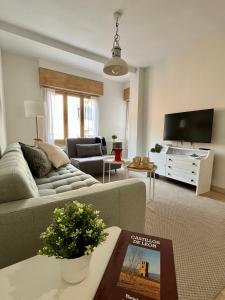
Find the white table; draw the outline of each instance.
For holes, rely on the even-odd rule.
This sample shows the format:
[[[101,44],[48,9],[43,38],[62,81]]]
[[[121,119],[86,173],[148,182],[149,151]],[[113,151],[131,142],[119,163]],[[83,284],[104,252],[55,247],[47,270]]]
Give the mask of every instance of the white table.
[[[114,156],[110,156],[112,157],[108,157],[104,159],[103,160],[103,184],[105,181],[105,176],[106,166],[104,165],[108,164],[108,182],[110,182],[111,178],[111,173],[110,175],[111,168],[111,164],[121,165],[122,167],[122,164],[125,168],[130,162],[131,161],[127,158],[121,160],[123,161],[116,161],[114,160]]]
[[[59,260],[43,256],[36,256],[0,270],[0,299],[3,300],[78,300],[92,300],[95,294],[111,255],[117,240],[121,231],[121,229],[117,227],[112,227],[105,230],[109,233],[107,241],[95,249],[91,261],[89,275],[84,281],[76,285],[71,285],[67,283],[61,278],[60,271]]]
[[[126,172],[127,176],[126,176],[128,179],[129,175],[129,171],[136,172],[147,172],[149,179],[149,199],[150,199],[154,200],[155,192],[155,171],[157,170],[157,166],[153,166],[155,167],[151,170],[147,169],[138,169],[126,167]],[[153,176],[153,180],[152,178]]]

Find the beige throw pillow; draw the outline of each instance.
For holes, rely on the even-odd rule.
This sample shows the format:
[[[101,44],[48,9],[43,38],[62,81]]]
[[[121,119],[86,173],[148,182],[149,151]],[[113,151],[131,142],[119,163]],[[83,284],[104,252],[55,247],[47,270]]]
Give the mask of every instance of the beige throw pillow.
[[[42,142],[37,142],[37,146],[41,149],[47,154],[48,158],[52,163],[55,168],[58,168],[71,162],[70,161],[70,160],[64,151],[59,147],[55,145]]]

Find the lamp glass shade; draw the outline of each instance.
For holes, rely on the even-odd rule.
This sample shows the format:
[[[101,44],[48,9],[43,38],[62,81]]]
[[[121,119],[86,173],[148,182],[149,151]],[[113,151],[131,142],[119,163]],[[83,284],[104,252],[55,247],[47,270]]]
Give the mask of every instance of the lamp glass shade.
[[[40,117],[44,116],[44,103],[39,101],[24,101],[25,115],[27,117],[35,117],[39,116]]]
[[[126,62],[120,57],[116,56],[115,56],[111,58],[104,66],[103,72],[109,75],[114,76],[119,76],[126,75],[128,72],[128,66]]]

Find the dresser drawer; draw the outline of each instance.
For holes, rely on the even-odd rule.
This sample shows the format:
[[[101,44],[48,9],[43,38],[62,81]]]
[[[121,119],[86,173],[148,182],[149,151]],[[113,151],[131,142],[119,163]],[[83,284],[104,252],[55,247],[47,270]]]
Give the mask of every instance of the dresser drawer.
[[[194,170],[199,168],[199,164],[200,164],[199,160],[194,159],[190,158],[183,157],[177,156],[169,156],[168,154],[167,159],[167,166],[171,166],[175,168],[183,169],[187,169],[192,171],[192,169]]]
[[[176,164],[170,163],[168,163],[166,167],[166,171],[167,173],[172,172],[175,174],[180,175],[182,177],[197,177],[198,175],[198,167],[194,166],[181,166]]]
[[[198,181],[196,176],[186,176],[179,174],[181,173],[177,174],[179,173],[172,171],[167,171],[166,174],[167,177],[177,180],[187,183],[188,183],[195,186],[197,185],[197,181]]]

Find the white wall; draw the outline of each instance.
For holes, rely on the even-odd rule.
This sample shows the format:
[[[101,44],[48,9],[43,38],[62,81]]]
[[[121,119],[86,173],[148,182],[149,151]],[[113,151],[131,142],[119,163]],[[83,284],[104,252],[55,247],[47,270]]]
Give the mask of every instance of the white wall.
[[[40,90],[38,82],[38,60],[33,58],[25,57],[13,54],[4,51],[2,52],[3,68],[3,74],[5,97],[6,122],[7,130],[8,144],[17,141],[22,141],[26,143],[33,143],[33,138],[35,138],[35,120],[32,118],[25,118],[24,105],[25,100],[37,101],[41,100]]]
[[[4,97],[3,80],[2,63],[2,57],[1,48],[0,50],[0,143],[1,151],[3,151],[5,149],[7,142],[6,128],[5,113],[5,104]]]
[[[143,113],[143,69],[139,68],[136,73],[131,76],[130,81],[130,91],[129,114],[129,124],[128,151],[129,157],[133,157],[137,155],[143,155],[143,117],[142,119]]]
[[[61,65],[52,61],[48,61],[36,58],[26,57],[3,51],[3,60],[4,82],[6,105],[7,126],[8,142],[22,141],[26,143],[32,143],[35,136],[35,124],[34,119],[25,118],[24,109],[24,100],[40,101],[41,97],[39,84],[38,71],[39,66],[67,73],[86,77],[92,79],[104,81],[104,95],[99,98],[99,108],[100,112],[99,129],[99,134],[106,137],[106,139],[109,143],[109,149],[111,146],[111,135],[115,133],[118,137],[118,140],[124,141],[125,133],[125,121],[126,107],[125,103],[122,99],[123,88],[124,84],[107,79],[104,78],[99,75],[76,69],[66,65]]]
[[[111,146],[111,140],[112,142],[111,135],[116,134],[118,138],[117,141],[125,142],[125,128],[126,106],[126,102],[122,100],[123,90],[123,84],[113,81],[108,80],[104,80],[104,96],[99,98],[99,117],[100,115],[99,124],[99,135],[105,136],[110,148]]]
[[[145,98],[144,109],[144,146],[146,153],[156,142],[162,142],[163,136],[164,114],[185,111],[211,108],[215,108],[215,112],[212,144],[194,144],[194,147],[205,147],[215,149],[215,160],[212,185],[225,189],[225,41],[224,36],[218,36],[208,38],[200,42],[187,52],[159,63],[145,70],[145,85],[144,94]]]

